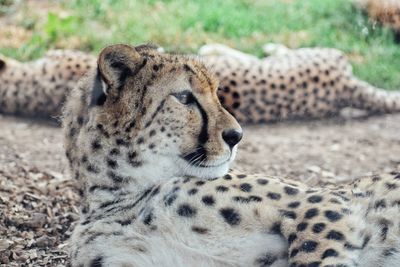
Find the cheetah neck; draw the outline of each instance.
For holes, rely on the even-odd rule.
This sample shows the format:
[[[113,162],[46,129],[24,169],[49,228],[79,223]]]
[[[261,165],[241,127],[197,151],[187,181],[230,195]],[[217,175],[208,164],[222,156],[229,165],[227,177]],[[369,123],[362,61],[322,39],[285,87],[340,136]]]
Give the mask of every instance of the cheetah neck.
[[[90,210],[95,210],[108,202],[117,201],[125,196],[131,199],[140,198],[141,195],[149,189],[161,184],[177,175],[170,166],[161,159],[155,160],[147,157],[139,152],[135,152],[129,151],[123,147],[117,148],[113,148],[104,150],[100,153],[96,154],[89,159],[82,156],[84,163],[79,166],[78,172],[85,185],[84,193],[87,201],[87,205]]]

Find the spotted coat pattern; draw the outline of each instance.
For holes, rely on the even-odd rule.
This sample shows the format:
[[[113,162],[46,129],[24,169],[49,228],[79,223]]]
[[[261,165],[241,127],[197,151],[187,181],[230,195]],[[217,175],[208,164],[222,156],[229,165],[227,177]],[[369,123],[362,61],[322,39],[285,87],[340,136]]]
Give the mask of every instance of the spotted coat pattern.
[[[100,54],[97,68],[72,91],[64,108],[63,123],[66,153],[72,174],[82,186],[82,213],[71,240],[71,266],[275,266],[326,266],[346,267],[365,266],[398,266],[400,262],[400,173],[395,172],[356,179],[350,183],[313,188],[296,181],[263,175],[250,175],[228,170],[241,137],[241,129],[234,118],[221,106],[217,95],[218,81],[197,59],[175,55],[161,54],[147,46],[132,47],[123,45],[116,45],[104,49]]]

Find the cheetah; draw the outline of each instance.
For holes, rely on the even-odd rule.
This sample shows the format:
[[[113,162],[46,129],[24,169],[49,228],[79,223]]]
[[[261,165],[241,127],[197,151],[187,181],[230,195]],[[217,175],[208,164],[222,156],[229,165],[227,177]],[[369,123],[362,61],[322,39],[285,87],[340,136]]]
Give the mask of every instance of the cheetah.
[[[400,1],[396,0],[355,0],[355,6],[360,9],[366,12],[371,19],[383,25],[393,29],[395,37],[395,41],[400,44]]]
[[[305,48],[294,50],[285,50],[278,55],[272,56],[262,59],[219,45],[211,45],[200,50],[201,55],[199,59],[215,74],[219,81],[218,96],[222,104],[239,122],[243,124],[273,122],[292,119],[313,118],[319,118],[337,115],[346,107],[351,107],[363,110],[370,114],[396,112],[400,111],[400,92],[391,93],[378,89],[367,83],[360,80],[353,76],[351,67],[343,53],[335,49],[321,48]],[[66,50],[49,52],[44,58],[33,62],[22,63],[4,57],[0,59],[0,113],[16,113],[28,116],[55,117],[59,116],[61,107],[66,95],[82,76],[87,72],[96,68],[96,57],[80,52]]]
[[[395,172],[360,178],[346,184],[331,185],[320,188],[311,188],[297,181],[263,175],[249,175],[228,169],[235,157],[238,144],[242,137],[242,129],[235,118],[221,105],[218,95],[218,80],[198,58],[160,53],[149,45],[132,46],[119,44],[107,47],[99,54],[97,66],[71,91],[63,110],[63,126],[66,154],[71,172],[82,190],[81,214],[70,241],[71,266],[274,266],[348,266],[400,266],[400,172]]]

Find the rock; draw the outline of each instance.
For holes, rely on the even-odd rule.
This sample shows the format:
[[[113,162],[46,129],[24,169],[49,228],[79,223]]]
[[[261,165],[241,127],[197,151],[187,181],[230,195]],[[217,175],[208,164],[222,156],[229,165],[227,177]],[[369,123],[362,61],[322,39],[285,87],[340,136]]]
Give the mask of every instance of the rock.
[[[36,240],[36,245],[39,247],[43,248],[48,247],[53,247],[56,242],[56,238],[47,236],[48,235],[44,235],[40,237]]]
[[[47,220],[47,216],[41,213],[34,213],[29,221],[25,222],[25,225],[31,228],[38,229],[36,228],[41,228],[46,224]]]

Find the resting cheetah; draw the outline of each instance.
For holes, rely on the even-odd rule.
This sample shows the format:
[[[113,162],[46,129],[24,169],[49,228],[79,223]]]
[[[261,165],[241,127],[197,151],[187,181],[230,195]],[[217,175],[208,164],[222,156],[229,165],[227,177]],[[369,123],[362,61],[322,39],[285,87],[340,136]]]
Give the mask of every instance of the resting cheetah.
[[[71,266],[320,266],[400,266],[400,197],[400,172],[367,177],[336,187],[310,188],[300,182],[260,175],[248,175],[227,170],[235,156],[237,143],[241,140],[242,130],[236,120],[220,104],[217,94],[218,81],[199,60],[185,56],[162,54],[148,46],[115,45],[105,48],[100,54],[97,68],[72,91],[64,108],[63,119],[66,152],[72,174],[82,185],[82,213],[71,240]]]
[[[366,110],[370,113],[400,112],[400,93],[390,93],[377,89],[353,76],[351,67],[342,53],[337,50],[317,48],[313,49],[307,48],[290,51],[282,55],[269,57],[263,60],[254,57],[225,47],[212,46],[205,55],[200,58],[216,75],[220,82],[218,95],[222,104],[241,123],[260,123],[299,118],[316,118],[338,114],[343,107],[351,107]],[[0,112],[7,113],[18,113],[30,116],[56,116],[60,114],[61,104],[64,100],[65,96],[83,75],[96,67],[96,60],[93,56],[79,52],[69,51],[53,51],[38,61],[27,63],[21,63],[6,58],[0,59]]]
[[[395,41],[400,44],[400,1],[396,0],[354,0],[357,7],[365,11],[371,19],[382,24],[382,25],[387,26],[393,29],[395,34]]]

